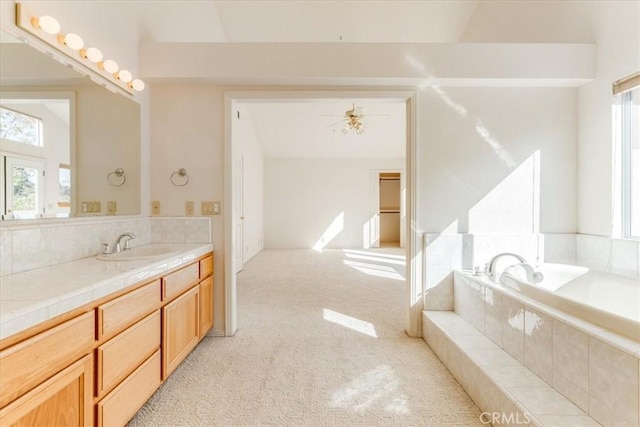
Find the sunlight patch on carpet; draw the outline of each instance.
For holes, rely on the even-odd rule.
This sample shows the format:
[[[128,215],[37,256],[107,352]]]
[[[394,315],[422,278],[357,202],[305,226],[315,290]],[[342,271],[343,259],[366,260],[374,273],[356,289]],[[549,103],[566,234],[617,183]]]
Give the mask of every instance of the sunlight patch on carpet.
[[[330,406],[335,407],[349,409],[359,412],[375,407],[384,407],[385,411],[389,413],[403,415],[409,413],[407,397],[399,391],[401,384],[396,374],[390,366],[386,365],[381,365],[376,368],[365,373],[354,380],[333,394],[330,401]]]
[[[375,262],[378,263],[392,264],[397,265],[401,265],[403,266],[407,264],[404,259],[391,259],[380,257],[375,254],[366,255],[362,255],[349,253],[345,253],[346,257],[349,258]]]
[[[384,266],[376,264],[353,261],[347,260],[343,260],[343,263],[348,266],[368,275],[376,276],[378,277],[403,281],[405,280],[403,275],[390,266]]]
[[[324,308],[323,311],[323,319],[342,326],[361,333],[376,338],[378,338],[374,325],[369,322],[364,321],[347,315]]]
[[[387,253],[375,251],[356,250],[352,249],[343,249],[342,251],[346,254],[353,254],[369,256],[374,256],[378,258],[385,259],[392,259],[403,260],[407,259],[405,255],[398,255]]]

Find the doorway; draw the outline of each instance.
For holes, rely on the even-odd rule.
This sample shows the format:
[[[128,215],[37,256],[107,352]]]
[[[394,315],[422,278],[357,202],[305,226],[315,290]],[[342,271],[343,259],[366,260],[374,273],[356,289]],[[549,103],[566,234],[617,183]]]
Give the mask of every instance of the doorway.
[[[380,247],[401,247],[401,177],[399,172],[382,172],[378,174],[379,192],[379,207],[378,211],[380,218],[379,222],[380,232]]]
[[[233,106],[235,102],[263,102],[287,100],[299,100],[339,99],[350,100],[359,98],[384,99],[394,102],[401,101],[405,107],[406,143],[405,169],[406,175],[406,200],[404,224],[400,229],[406,231],[407,242],[405,246],[407,262],[406,271],[406,286],[408,318],[407,331],[410,336],[420,336],[420,315],[422,308],[421,289],[419,277],[421,269],[421,237],[418,231],[412,228],[412,220],[415,216],[415,175],[415,92],[374,92],[346,91],[342,92],[318,91],[285,92],[273,91],[264,91],[248,92],[226,92],[225,97],[225,201],[224,234],[225,238],[224,253],[230,255],[224,256],[225,308],[225,336],[233,336],[237,329],[236,274],[236,245],[238,241],[235,234],[240,217],[238,207],[234,207],[238,169],[236,168],[239,150],[232,136],[233,129],[232,122],[235,118],[235,110]],[[365,183],[364,195],[367,192]]]

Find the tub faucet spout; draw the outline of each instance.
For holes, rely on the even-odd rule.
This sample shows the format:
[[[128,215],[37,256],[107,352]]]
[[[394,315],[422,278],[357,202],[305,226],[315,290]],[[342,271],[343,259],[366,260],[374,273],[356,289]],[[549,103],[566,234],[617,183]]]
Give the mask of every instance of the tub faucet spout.
[[[487,273],[490,280],[495,281],[496,277],[496,267],[497,261],[501,258],[505,256],[511,256],[516,258],[522,263],[526,263],[526,260],[521,256],[517,254],[508,252],[506,253],[502,253],[498,254],[491,258],[488,264],[488,268]]]

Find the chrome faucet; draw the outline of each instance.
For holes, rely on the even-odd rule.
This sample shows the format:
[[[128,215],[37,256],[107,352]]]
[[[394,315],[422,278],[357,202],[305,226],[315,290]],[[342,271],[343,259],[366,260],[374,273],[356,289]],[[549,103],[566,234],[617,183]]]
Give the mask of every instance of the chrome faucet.
[[[113,245],[113,253],[118,253],[122,251],[123,250],[130,250],[131,248],[129,245],[129,241],[136,238],[135,234],[130,232],[126,232],[117,237]],[[122,239],[126,239],[124,242],[124,247],[121,247],[121,243]]]
[[[526,263],[526,260],[521,256],[517,254],[513,253],[500,253],[491,258],[488,264],[487,273],[490,280],[495,281],[496,276],[496,272],[495,270],[497,262],[501,257],[506,256],[511,256],[516,258],[522,263]]]

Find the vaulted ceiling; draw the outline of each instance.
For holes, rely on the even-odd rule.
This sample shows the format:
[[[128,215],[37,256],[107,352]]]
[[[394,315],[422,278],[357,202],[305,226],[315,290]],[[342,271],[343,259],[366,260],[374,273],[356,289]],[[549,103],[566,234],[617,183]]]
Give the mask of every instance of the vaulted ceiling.
[[[35,9],[54,13],[63,23],[69,14],[90,17],[90,25],[76,30],[89,35],[92,28],[102,31],[109,30],[114,38],[124,37],[142,42],[218,43],[285,42],[310,43],[316,42],[379,43],[520,42],[590,43],[594,41],[590,17],[599,2],[576,0],[549,1],[531,0],[227,0],[130,0],[126,1],[96,0],[87,1],[25,0]],[[605,2],[611,4],[620,1],[610,0]]]

